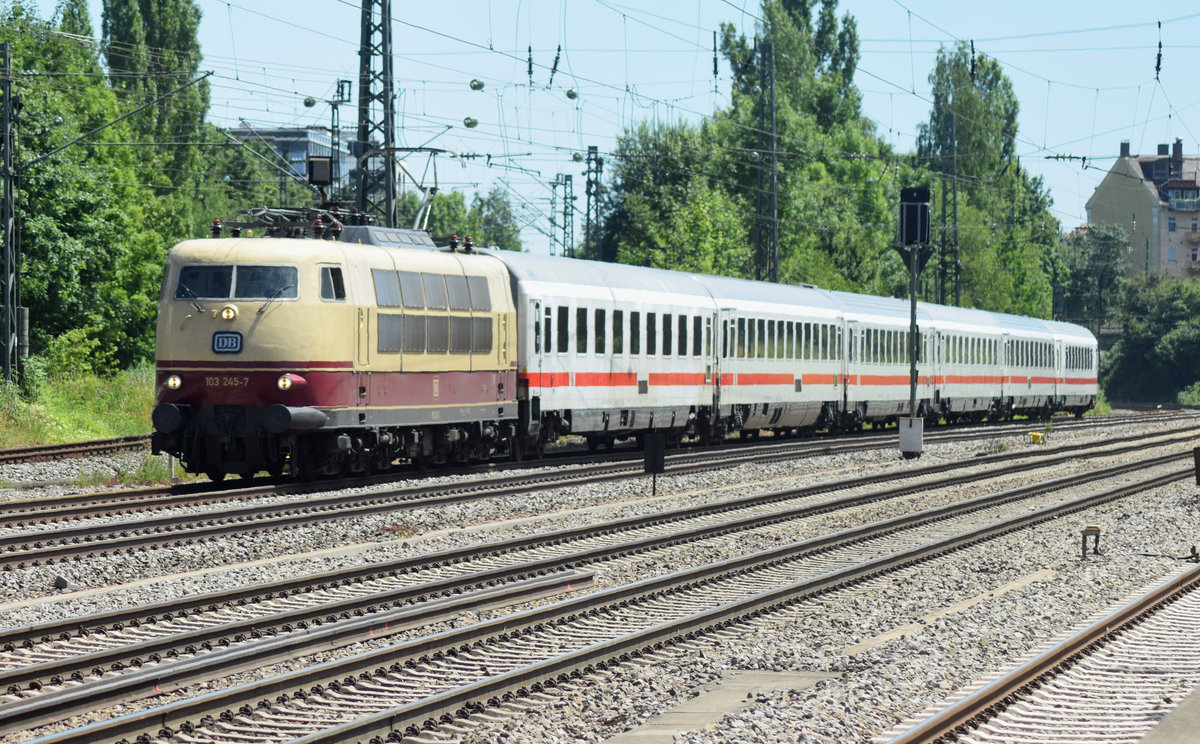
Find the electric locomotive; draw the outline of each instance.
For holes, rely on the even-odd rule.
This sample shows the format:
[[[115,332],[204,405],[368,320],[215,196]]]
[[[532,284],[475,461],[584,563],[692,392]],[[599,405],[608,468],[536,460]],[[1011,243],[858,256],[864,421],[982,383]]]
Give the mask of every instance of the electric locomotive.
[[[357,236],[372,242],[323,239],[231,237],[184,241],[169,253],[159,313],[153,448],[177,456],[189,472],[203,472],[216,481],[231,473],[248,477],[261,470],[277,475],[286,470],[307,476],[385,470],[399,458],[429,464],[487,459],[510,436],[516,417],[514,310],[506,269],[497,259],[473,253],[438,252],[425,232],[379,228]]]

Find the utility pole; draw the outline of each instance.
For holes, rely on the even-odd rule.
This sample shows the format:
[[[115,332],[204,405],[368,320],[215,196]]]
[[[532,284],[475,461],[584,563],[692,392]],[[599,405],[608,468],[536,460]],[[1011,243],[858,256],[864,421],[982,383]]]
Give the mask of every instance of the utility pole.
[[[12,382],[20,373],[20,344],[19,321],[20,313],[19,258],[16,231],[15,197],[16,175],[14,171],[15,117],[12,82],[11,44],[0,42],[0,95],[3,99],[0,117],[0,164],[2,168],[3,194],[0,200],[0,227],[3,231],[2,261],[0,261],[0,309],[3,315],[3,326],[0,331],[3,335],[3,377],[6,382]]]
[[[391,0],[363,0],[362,7],[357,137],[350,148],[357,167],[357,207],[362,212],[375,214],[388,227],[396,227],[397,183],[396,170],[391,17]]]
[[[551,184],[551,194],[549,218],[550,225],[549,236],[549,252],[551,256],[557,255],[556,248],[557,232],[558,228],[557,221],[557,205],[558,189],[561,184],[563,178],[563,174],[559,173]]]
[[[761,93],[759,97],[759,124],[757,157],[758,161],[756,197],[755,242],[755,279],[778,282],[778,244],[777,195],[778,191],[777,174],[777,142],[773,43],[765,40],[760,48],[759,68]]]
[[[956,118],[952,102],[951,115],[951,132],[953,171],[952,192],[953,204],[952,208],[953,222],[953,262],[954,294],[954,303],[955,307],[961,307],[961,268],[958,215],[958,192]]]
[[[336,97],[328,102],[331,108],[331,178],[332,184],[331,189],[339,189],[339,182],[341,157],[339,152],[341,140],[340,131],[340,117],[339,108],[341,104],[350,102],[352,94],[352,81],[340,78],[337,82]]]
[[[563,234],[562,238],[563,256],[574,257],[575,252],[574,247],[573,176],[568,174],[563,176],[563,208],[562,212],[563,222]]]
[[[594,146],[587,146],[587,160],[585,190],[586,198],[584,252],[587,258],[595,260],[599,258],[596,252],[596,232],[599,226],[600,208],[599,192],[601,175],[603,166],[603,159],[598,154],[598,148]]]

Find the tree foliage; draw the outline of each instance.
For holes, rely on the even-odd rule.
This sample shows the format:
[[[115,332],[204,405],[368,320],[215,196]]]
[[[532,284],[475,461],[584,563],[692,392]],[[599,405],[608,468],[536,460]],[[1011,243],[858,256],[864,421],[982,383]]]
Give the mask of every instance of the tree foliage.
[[[1133,279],[1128,286],[1118,315],[1124,332],[1104,358],[1101,368],[1101,381],[1110,399],[1140,402],[1173,401],[1180,393],[1200,382],[1200,318],[1194,310],[1200,306],[1200,281],[1171,278],[1155,272]]]

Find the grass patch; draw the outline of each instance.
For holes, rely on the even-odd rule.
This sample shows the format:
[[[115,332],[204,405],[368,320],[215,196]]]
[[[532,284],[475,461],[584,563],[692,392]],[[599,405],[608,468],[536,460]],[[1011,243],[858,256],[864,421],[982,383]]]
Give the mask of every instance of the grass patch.
[[[113,487],[121,485],[130,486],[148,486],[171,482],[172,474],[165,457],[145,453],[141,456],[136,467],[129,469],[119,466],[116,471],[102,470],[89,471],[74,481],[73,485],[86,488]],[[191,480],[195,477],[185,474],[177,464],[175,478],[186,476],[185,480]]]
[[[0,384],[0,449],[35,444],[68,442],[150,434],[151,414],[154,402],[154,367],[147,364],[111,376],[82,375],[45,381],[31,394],[23,394],[17,386]]]

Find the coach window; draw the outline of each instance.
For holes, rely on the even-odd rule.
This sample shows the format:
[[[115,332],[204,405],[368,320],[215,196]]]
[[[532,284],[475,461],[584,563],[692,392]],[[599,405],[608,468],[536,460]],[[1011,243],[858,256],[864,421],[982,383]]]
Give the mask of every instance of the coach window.
[[[821,324],[821,358],[827,360],[831,358],[829,353],[830,349],[830,335],[831,327],[826,324]]]
[[[704,350],[707,345],[705,341],[707,335],[705,332],[705,323],[709,320],[698,315],[693,317],[692,340],[692,356],[698,357],[708,353]]]
[[[765,358],[766,350],[766,323],[765,319],[758,319],[755,324],[754,349],[754,357],[760,359]]]
[[[673,325],[672,314],[667,313],[662,315],[662,356],[670,356],[673,350],[672,341]]]
[[[552,346],[553,310],[552,306],[544,306],[543,330],[542,334],[543,344],[542,348],[537,350],[549,354],[552,350]]]
[[[569,308],[564,306],[559,306],[556,314],[557,318],[556,327],[557,334],[556,345],[557,353],[564,354],[568,352],[569,346]]]
[[[641,355],[641,332],[642,328],[641,319],[641,313],[637,311],[630,312],[630,355]]]
[[[711,317],[704,317],[704,357],[711,357],[713,352],[712,345],[712,335],[713,325]]]
[[[688,316],[681,314],[677,320],[677,355],[683,357],[687,355],[687,334]]]
[[[646,342],[646,354],[651,357],[657,353],[658,318],[657,313],[647,313]]]
[[[333,266],[320,266],[320,296],[322,300],[337,301],[345,300],[346,296],[341,267]]]
[[[735,343],[735,356],[738,358],[745,358],[746,354],[745,344],[746,332],[746,323],[744,318],[738,318],[737,323]]]
[[[585,308],[576,308],[576,353],[582,355],[587,353],[588,339],[588,310]]]
[[[776,358],[775,349],[775,341],[776,321],[769,319],[766,323],[766,329],[764,351],[764,358],[772,359]]]
[[[606,333],[607,329],[606,318],[606,311],[603,309],[595,309],[594,314],[594,349],[596,354],[601,355],[606,353]]]
[[[620,310],[614,310],[612,314],[612,335],[613,339],[612,343],[613,347],[612,354],[624,354],[624,311]]]

